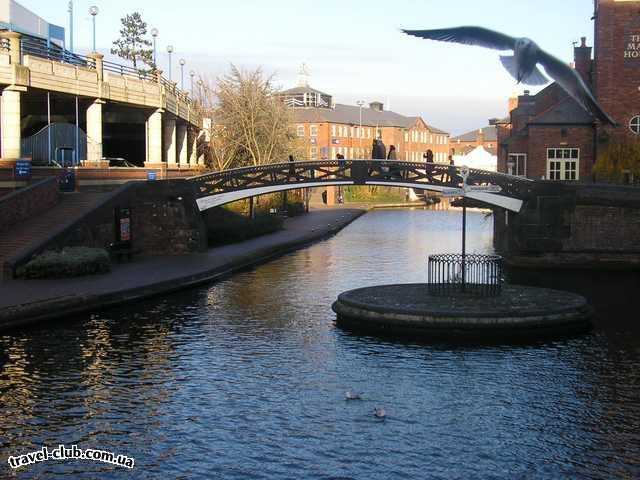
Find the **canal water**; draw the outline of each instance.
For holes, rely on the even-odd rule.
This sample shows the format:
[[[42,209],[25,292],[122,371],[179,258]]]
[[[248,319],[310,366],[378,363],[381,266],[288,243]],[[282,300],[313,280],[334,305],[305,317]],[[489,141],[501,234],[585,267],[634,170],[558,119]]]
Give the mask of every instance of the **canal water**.
[[[303,479],[640,478],[640,330],[637,312],[640,284],[637,274],[511,273],[511,277],[530,284],[547,284],[587,294],[598,310],[597,327],[590,335],[524,344],[436,344],[353,335],[336,328],[330,305],[341,291],[371,284],[426,281],[426,255],[459,249],[459,210],[396,210],[370,212],[330,239],[209,286],[57,323],[53,326],[0,336],[0,343],[12,359],[0,372],[0,478],[66,478]],[[89,461],[47,462],[10,472],[7,457],[59,445],[105,450],[135,458],[133,471]],[[469,213],[469,251],[491,252],[492,220],[481,212]],[[360,392],[362,401],[345,401],[346,390]],[[386,421],[374,418],[374,407],[386,409]]]

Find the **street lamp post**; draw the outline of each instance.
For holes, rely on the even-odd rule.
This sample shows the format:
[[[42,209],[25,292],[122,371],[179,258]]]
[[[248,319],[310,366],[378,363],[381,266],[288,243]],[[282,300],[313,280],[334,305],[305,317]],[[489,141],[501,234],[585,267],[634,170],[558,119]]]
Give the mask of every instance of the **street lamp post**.
[[[190,75],[191,83],[191,96],[194,97],[194,80],[195,72],[194,70],[190,70],[189,75]]]
[[[158,69],[157,68],[157,64],[156,47],[156,39],[159,33],[158,29],[156,28],[152,28],[150,33],[153,39],[153,60],[154,68]]]
[[[171,69],[172,60],[171,56],[174,50],[174,48],[172,45],[168,45],[167,47],[167,51],[169,58],[168,73],[169,81],[172,81],[172,67]]]
[[[362,108],[365,103],[364,101],[360,100],[356,102],[359,107],[359,146],[360,154],[362,155],[361,151],[362,149]]]
[[[184,67],[186,62],[184,58],[181,58],[179,61],[180,66],[181,78],[181,85],[180,89],[184,91]]]
[[[98,7],[94,5],[89,8],[89,13],[92,17],[93,27],[93,52],[96,52],[96,17],[99,12],[99,11]]]
[[[69,50],[72,54],[74,49],[73,42],[73,1],[71,0],[68,2],[69,24]]]

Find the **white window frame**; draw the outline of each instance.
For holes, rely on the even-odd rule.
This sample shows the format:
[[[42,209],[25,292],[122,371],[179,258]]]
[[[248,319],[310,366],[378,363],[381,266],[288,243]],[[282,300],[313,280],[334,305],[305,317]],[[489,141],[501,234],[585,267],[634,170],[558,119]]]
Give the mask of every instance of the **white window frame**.
[[[316,147],[310,147],[310,159],[313,160],[317,160],[318,158],[318,148]]]
[[[297,129],[296,133],[298,137],[304,137],[305,135],[305,126],[303,125],[297,125]]]
[[[525,153],[514,152],[508,154],[507,167],[508,169],[509,160],[514,159],[515,164],[513,172],[507,172],[519,176],[527,177],[527,154]],[[517,174],[520,170],[520,166],[522,166],[522,175]]]
[[[630,119],[629,124],[629,128],[633,134],[638,135],[640,135],[640,115],[635,115]]]
[[[331,135],[332,137],[336,137],[337,135],[337,126],[334,124],[332,124],[331,127]]]
[[[317,137],[318,135],[318,125],[310,125],[310,137]]]
[[[563,181],[575,181],[579,180],[580,162],[580,148],[568,147],[556,147],[552,148],[547,148],[546,178],[550,180]],[[575,162],[575,168],[567,168],[567,166]],[[557,167],[552,169],[552,162],[554,167],[558,164]],[[571,175],[571,172],[575,172],[575,176]],[[574,152],[576,152],[576,157],[573,157]],[[573,176],[575,178],[569,178]]]

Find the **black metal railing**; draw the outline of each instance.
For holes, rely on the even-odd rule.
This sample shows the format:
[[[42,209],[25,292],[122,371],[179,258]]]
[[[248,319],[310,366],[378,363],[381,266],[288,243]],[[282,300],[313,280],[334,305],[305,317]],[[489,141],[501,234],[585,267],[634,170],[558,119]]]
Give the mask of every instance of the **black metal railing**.
[[[22,55],[30,55],[57,61],[77,66],[90,67],[92,66],[86,57],[81,55],[75,54],[52,43],[48,44],[45,40],[34,37],[26,36],[20,37]]]
[[[498,296],[501,292],[503,272],[503,260],[501,256],[497,255],[467,254],[437,254],[428,256],[428,291],[430,295],[439,296],[448,296],[463,295],[483,297]]]
[[[118,64],[114,62],[103,60],[103,70],[106,71],[119,74],[123,76],[128,76],[136,78],[143,80],[152,81],[156,81],[156,76],[152,70],[146,69],[135,68],[135,67]]]

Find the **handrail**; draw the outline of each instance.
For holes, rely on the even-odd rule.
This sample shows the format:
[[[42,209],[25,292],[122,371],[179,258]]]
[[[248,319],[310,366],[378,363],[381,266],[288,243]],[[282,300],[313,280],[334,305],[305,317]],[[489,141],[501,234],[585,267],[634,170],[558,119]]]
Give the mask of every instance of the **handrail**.
[[[48,44],[46,40],[27,35],[22,35],[20,39],[21,49],[22,55],[30,55],[69,64],[72,65],[95,69],[96,65],[95,59],[91,57],[73,53],[53,43]],[[176,83],[168,80],[162,76],[158,79],[156,71],[141,69],[105,60],[102,61],[103,70],[123,76],[127,76],[151,82],[157,82],[170,92],[183,101],[189,103],[192,107],[197,108],[195,100],[191,99],[188,92],[177,88]],[[3,37],[0,41],[0,51],[10,51],[10,41]]]

